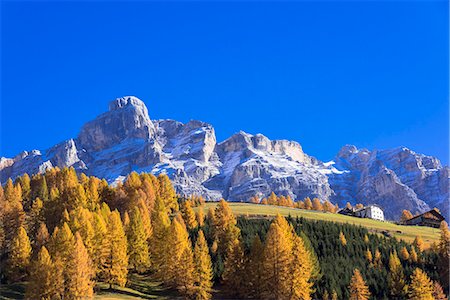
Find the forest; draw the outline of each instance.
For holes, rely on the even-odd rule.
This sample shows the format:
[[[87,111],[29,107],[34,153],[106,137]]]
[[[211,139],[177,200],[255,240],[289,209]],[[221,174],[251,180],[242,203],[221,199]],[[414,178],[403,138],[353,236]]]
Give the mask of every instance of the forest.
[[[131,274],[145,274],[178,294],[180,298],[193,299],[447,299],[450,234],[446,223],[442,221],[440,241],[427,249],[419,235],[412,244],[371,233],[365,228],[347,224],[277,216],[273,218],[236,217],[225,200],[221,200],[215,209],[203,210],[204,199],[194,195],[187,198],[178,196],[167,176],[132,172],[122,184],[110,185],[105,180],[76,173],[73,168],[53,168],[44,173],[30,176],[26,174],[13,180],[9,179],[0,189],[0,279],[2,284],[24,283],[26,299],[88,299],[93,297],[98,289],[98,283],[107,284],[111,290],[128,285]],[[291,199],[270,196],[267,203],[291,203]],[[320,203],[314,199],[310,206],[318,207]],[[336,209],[325,201],[325,206],[331,211]]]

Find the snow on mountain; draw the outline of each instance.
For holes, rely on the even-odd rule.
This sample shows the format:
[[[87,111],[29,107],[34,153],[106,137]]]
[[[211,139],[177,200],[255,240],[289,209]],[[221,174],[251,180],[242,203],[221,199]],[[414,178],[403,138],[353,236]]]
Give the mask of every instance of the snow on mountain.
[[[109,110],[83,126],[78,137],[61,143],[45,151],[25,151],[13,158],[0,158],[0,180],[4,183],[9,176],[13,178],[26,172],[31,174],[41,172],[56,166],[62,167],[73,166],[77,171],[107,179],[111,183],[124,180],[131,171],[159,173],[167,173],[171,178],[178,192],[184,195],[198,194],[212,200],[217,200],[223,197],[233,201],[246,201],[254,195],[264,197],[273,191],[278,194],[288,195],[297,200],[307,197],[317,197],[323,200],[328,199],[342,207],[347,201],[351,203],[380,203],[388,218],[397,218],[403,209],[410,209],[414,214],[436,206],[448,214],[449,182],[449,167],[442,167],[438,159],[420,154],[403,147],[387,150],[371,151],[350,145],[344,146],[333,161],[324,163],[304,153],[300,143],[284,140],[270,140],[262,134],[251,135],[242,131],[217,144],[214,128],[210,124],[193,120],[185,124],[172,120],[151,120],[144,102],[132,95],[113,100],[109,105]]]

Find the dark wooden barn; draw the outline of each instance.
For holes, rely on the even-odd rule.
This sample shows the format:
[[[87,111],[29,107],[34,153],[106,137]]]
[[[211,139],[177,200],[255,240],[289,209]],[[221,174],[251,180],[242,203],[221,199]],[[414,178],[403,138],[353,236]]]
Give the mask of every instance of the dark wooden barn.
[[[405,225],[410,225],[425,226],[439,228],[441,222],[445,220],[445,218],[440,214],[438,210],[434,209],[431,210],[416,216],[404,222]]]

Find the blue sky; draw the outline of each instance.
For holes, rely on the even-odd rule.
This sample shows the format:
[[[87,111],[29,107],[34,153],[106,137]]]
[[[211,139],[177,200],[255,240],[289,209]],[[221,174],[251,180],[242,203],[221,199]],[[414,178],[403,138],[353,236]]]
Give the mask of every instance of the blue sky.
[[[76,137],[82,125],[107,109],[109,101],[123,95],[136,95],[146,102],[151,119],[170,118],[185,122],[191,119],[197,119],[214,124],[219,142],[240,130],[252,133],[262,133],[273,139],[287,139],[299,141],[307,153],[325,161],[332,159],[344,144],[353,144],[371,149],[407,146],[418,152],[436,156],[448,165],[448,65],[448,5],[446,1],[384,1],[220,2],[31,2],[1,1],[1,131],[0,156],[13,156],[22,150],[45,149],[65,139]]]

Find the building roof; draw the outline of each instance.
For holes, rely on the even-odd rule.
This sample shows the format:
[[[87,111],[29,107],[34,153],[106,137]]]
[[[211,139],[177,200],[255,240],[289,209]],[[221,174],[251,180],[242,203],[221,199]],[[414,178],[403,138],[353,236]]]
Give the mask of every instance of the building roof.
[[[434,219],[440,221],[446,220],[445,219],[440,213],[437,209],[433,209],[429,211],[428,211],[413,217],[413,218],[406,220],[407,222],[418,218],[420,217],[424,217],[428,219]]]
[[[372,207],[376,207],[382,210],[383,211],[382,207],[379,205],[375,204],[372,204],[368,205],[354,211],[356,212],[367,209],[367,208]]]

